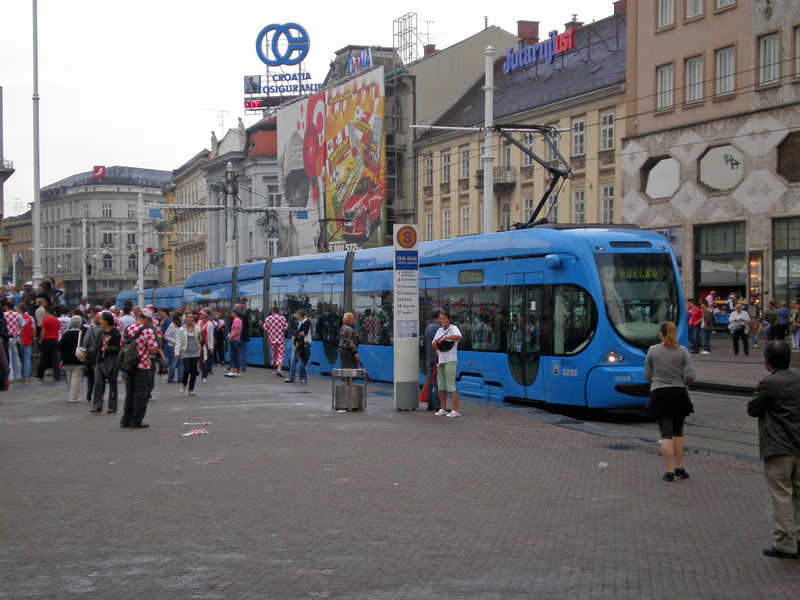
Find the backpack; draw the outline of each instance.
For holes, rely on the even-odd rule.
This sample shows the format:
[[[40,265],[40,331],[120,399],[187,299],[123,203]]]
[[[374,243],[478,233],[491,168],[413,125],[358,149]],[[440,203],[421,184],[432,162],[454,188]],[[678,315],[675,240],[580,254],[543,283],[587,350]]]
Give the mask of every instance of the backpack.
[[[134,370],[138,367],[139,359],[138,350],[136,344],[136,340],[145,328],[143,325],[134,336],[130,337],[124,341],[120,348],[118,356],[118,363],[119,369],[126,370]]]

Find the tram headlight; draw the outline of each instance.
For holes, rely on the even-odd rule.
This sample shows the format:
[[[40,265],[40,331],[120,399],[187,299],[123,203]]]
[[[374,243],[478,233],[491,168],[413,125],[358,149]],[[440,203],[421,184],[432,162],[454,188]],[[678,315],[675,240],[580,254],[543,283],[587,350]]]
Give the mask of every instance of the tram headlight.
[[[614,351],[610,352],[604,357],[603,362],[610,364],[614,364],[619,363],[624,361],[624,356],[616,353]]]

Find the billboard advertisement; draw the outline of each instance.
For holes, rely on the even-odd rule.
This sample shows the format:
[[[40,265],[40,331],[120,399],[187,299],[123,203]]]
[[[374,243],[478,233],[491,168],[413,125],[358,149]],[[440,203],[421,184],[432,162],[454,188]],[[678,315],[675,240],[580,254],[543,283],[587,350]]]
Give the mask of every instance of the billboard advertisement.
[[[278,138],[280,182],[286,205],[304,209],[304,213],[291,213],[281,220],[281,255],[293,255],[381,246],[385,239],[385,197],[384,72],[382,67],[340,85],[315,94],[278,111]]]

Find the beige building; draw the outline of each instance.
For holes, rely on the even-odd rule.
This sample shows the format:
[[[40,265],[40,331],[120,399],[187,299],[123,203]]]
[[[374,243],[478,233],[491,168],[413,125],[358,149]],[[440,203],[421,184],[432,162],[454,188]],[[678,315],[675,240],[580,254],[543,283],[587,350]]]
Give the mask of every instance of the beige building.
[[[172,233],[168,236],[171,250],[174,254],[174,278],[169,283],[180,284],[193,272],[208,269],[207,239],[208,213],[204,210],[194,210],[179,209],[170,211],[169,218]],[[180,206],[195,205],[203,207],[208,205],[208,191],[204,176],[204,169],[208,162],[210,154],[207,149],[203,149],[183,165],[172,172],[171,187],[173,203]],[[168,271],[165,279],[170,280]]]
[[[627,123],[624,100],[626,27],[623,7],[617,3],[614,15],[589,25],[573,22],[565,24],[565,33],[573,45],[556,53],[551,64],[546,58],[512,66],[508,65],[509,53],[518,51],[517,45],[498,48],[494,72],[495,94],[494,111],[496,124],[549,125],[560,129],[559,150],[571,166],[572,176],[557,185],[539,218],[547,216],[552,223],[612,223],[620,221],[619,191],[621,182],[617,151]],[[477,131],[446,132],[432,129],[418,140],[418,202],[419,222],[424,240],[442,239],[483,232],[483,134]],[[499,230],[507,230],[515,223],[528,222],[551,180],[550,173],[517,148],[495,133],[494,140],[494,222]],[[456,127],[482,126],[484,121],[484,79],[482,74],[470,89],[434,125]],[[551,164],[556,164],[556,157],[548,150],[540,134],[513,133],[515,138]],[[540,44],[537,22],[519,21],[519,36],[528,47]],[[523,50],[521,55],[530,55],[537,51]]]
[[[704,296],[713,290],[720,298],[732,293],[761,302],[770,298],[789,300],[800,294],[800,80],[800,2],[765,2],[750,0],[628,0],[628,132],[622,150],[624,204],[623,221],[662,231],[670,240],[681,263],[685,295]]]
[[[12,280],[11,275],[14,271],[13,266],[16,262],[16,279],[12,282],[18,286],[25,282],[32,279],[33,264],[32,237],[32,213],[30,209],[23,214],[3,219],[3,227],[8,240],[6,246],[7,268],[7,277],[3,280]]]

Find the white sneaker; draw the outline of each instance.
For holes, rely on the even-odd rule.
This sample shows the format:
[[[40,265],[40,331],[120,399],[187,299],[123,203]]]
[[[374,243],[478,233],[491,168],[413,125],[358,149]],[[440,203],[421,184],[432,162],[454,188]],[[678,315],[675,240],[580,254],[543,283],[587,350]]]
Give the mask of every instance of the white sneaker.
[[[226,377],[234,377],[235,375],[231,372],[227,372],[223,375]]]
[[[710,351],[706,351],[704,350],[700,352],[702,353],[700,354],[706,355],[710,354]]]
[[[435,416],[444,416],[448,414],[445,410],[441,409],[435,413]]]
[[[207,378],[203,378],[202,377],[201,382],[206,383],[207,383]]]
[[[453,410],[446,414],[447,417],[460,417],[461,415],[460,413],[454,410]]]
[[[194,391],[189,391],[188,394],[190,396],[194,396],[196,395]]]

